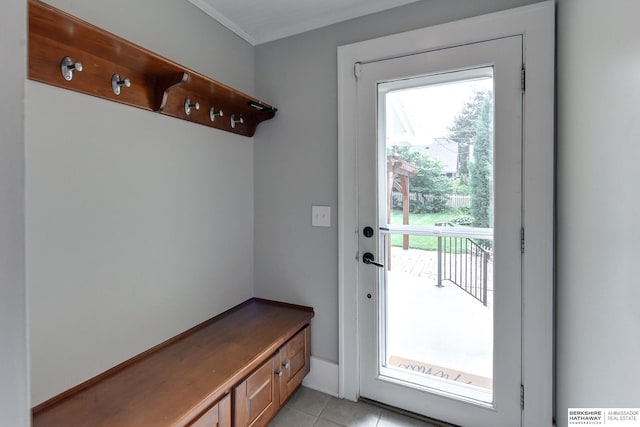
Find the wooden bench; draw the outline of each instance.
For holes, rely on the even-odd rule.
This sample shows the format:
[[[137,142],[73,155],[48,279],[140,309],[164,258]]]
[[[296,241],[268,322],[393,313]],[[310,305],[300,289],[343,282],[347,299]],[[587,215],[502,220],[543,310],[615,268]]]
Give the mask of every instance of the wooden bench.
[[[253,298],[61,394],[33,408],[33,427],[109,426],[114,427],[209,426],[229,427],[262,426],[267,424],[301,383],[303,378],[309,371],[310,349],[310,320],[315,315],[312,308]]]

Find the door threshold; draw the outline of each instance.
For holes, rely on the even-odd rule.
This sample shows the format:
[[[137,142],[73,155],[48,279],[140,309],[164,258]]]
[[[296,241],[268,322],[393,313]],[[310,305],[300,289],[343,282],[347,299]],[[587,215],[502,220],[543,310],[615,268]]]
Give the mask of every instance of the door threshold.
[[[458,425],[452,424],[433,418],[423,415],[419,414],[396,407],[377,401],[361,396],[358,399],[359,402],[367,403],[398,414],[431,424],[437,427],[464,427]]]

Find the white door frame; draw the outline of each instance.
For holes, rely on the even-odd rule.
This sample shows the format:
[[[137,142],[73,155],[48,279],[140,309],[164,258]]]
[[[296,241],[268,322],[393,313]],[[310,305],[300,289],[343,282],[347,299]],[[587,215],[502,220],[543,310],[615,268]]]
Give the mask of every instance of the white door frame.
[[[523,7],[338,47],[339,185],[338,223],[339,227],[339,396],[353,400],[359,398],[358,349],[351,344],[358,342],[357,307],[358,233],[356,220],[357,216],[356,123],[355,114],[357,110],[355,64],[362,63],[509,36],[522,35],[526,80],[526,89],[523,99],[523,219],[526,241],[522,262],[523,304],[523,370],[522,375],[525,388],[525,401],[522,426],[527,427],[552,426],[553,412],[553,297],[554,229],[554,131],[555,4],[553,0]]]

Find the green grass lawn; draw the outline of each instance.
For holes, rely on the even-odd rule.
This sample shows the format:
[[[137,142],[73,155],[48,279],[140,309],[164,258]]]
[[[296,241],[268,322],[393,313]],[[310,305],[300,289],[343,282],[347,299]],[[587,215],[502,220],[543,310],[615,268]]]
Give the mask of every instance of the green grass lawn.
[[[448,222],[461,215],[459,211],[455,210],[449,210],[444,212],[429,214],[410,214],[409,225],[427,225],[431,226],[441,222]],[[410,248],[426,250],[437,250],[437,237],[425,236],[410,236],[409,241]],[[391,224],[403,224],[403,215],[401,210],[393,210],[391,216]],[[403,235],[394,234],[391,238],[392,246],[402,246],[403,239]]]

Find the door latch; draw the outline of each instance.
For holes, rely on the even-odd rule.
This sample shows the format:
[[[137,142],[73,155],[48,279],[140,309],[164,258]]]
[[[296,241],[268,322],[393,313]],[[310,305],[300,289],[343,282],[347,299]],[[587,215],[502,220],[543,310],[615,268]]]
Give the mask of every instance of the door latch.
[[[363,262],[366,264],[373,265],[382,268],[384,267],[384,265],[379,263],[375,262],[375,258],[373,254],[369,252],[366,252],[363,256]]]

